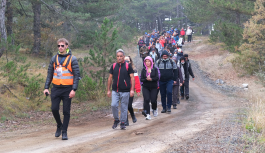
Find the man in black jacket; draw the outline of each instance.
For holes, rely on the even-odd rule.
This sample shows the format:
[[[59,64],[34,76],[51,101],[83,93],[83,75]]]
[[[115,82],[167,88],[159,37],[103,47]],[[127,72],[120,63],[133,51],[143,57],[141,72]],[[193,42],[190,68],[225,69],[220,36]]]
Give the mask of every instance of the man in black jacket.
[[[185,74],[185,79],[184,86],[181,87],[181,99],[184,99],[184,94],[185,96],[187,101],[189,98],[189,76],[191,75],[193,79],[193,81],[195,77],[192,70],[191,65],[188,58],[188,54],[184,54],[185,59],[185,63],[181,63],[183,66]]]
[[[79,67],[78,62],[76,57],[72,55],[71,51],[68,47],[69,43],[65,38],[62,38],[57,41],[59,51],[58,51],[57,55],[53,56],[50,62],[48,69],[47,77],[45,85],[45,89],[43,93],[47,96],[49,94],[49,87],[52,82],[53,86],[51,90],[51,98],[52,104],[51,109],[54,117],[57,123],[57,130],[54,137],[58,137],[62,134],[62,140],[68,140],[67,134],[67,130],[70,118],[71,99],[75,97],[75,92],[78,88],[79,76],[80,76],[79,71]],[[63,116],[64,114],[63,124],[61,121],[59,112],[59,108],[61,100],[63,101]]]
[[[134,78],[134,71],[131,65],[126,62],[125,63],[124,57],[125,59],[125,55],[124,50],[120,49],[116,51],[116,53],[117,63],[114,63],[110,68],[108,81],[107,92],[108,97],[112,97],[112,99],[111,106],[114,119],[114,123],[112,127],[114,129],[118,126],[119,122],[121,122],[120,127],[122,129],[126,129],[125,124],[127,117],[129,98],[134,96],[135,79]],[[121,110],[120,119],[119,117],[119,100],[121,103]],[[112,84],[112,91],[110,91],[110,88]]]
[[[178,76],[178,72],[176,63],[169,58],[169,54],[167,51],[163,51],[161,57],[156,63],[156,67],[158,67],[160,71],[160,78],[159,83],[161,98],[162,105],[163,109],[161,112],[162,113],[170,113],[171,111],[172,99],[172,95],[173,83],[176,84],[177,82]]]

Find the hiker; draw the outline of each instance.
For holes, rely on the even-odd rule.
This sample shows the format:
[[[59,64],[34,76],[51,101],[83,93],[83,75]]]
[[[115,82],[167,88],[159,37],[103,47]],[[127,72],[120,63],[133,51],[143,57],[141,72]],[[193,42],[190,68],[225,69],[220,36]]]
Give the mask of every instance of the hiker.
[[[182,28],[180,32],[181,37],[182,36],[184,43],[185,41],[185,31],[183,27]]]
[[[185,74],[185,79],[184,86],[182,86],[181,91],[181,99],[185,99],[184,98],[185,95],[187,101],[189,98],[189,76],[191,75],[193,79],[193,81],[195,77],[192,70],[191,65],[188,58],[188,54],[184,54],[185,61],[181,62],[181,63],[183,66]]]
[[[159,40],[159,42],[162,46],[162,51],[164,49],[165,45],[165,37],[163,36],[161,36]],[[162,52],[161,51],[161,53],[162,53]],[[160,54],[160,56],[161,56],[161,55]]]
[[[179,48],[182,48],[182,45],[184,45],[184,42],[182,36],[180,34],[180,37],[177,43]]]
[[[186,32],[187,37],[188,35],[188,42],[191,42],[192,36],[192,30],[189,26]]]
[[[139,49],[140,51],[140,49],[143,45],[144,41],[142,36],[138,42]]]
[[[68,48],[69,44],[68,40],[64,38],[60,38],[57,42],[58,47],[59,51],[58,51],[57,55],[53,56],[51,60],[49,65],[48,70],[45,86],[45,90],[43,92],[46,96],[50,94],[49,89],[51,82],[53,86],[51,90],[51,107],[52,113],[57,124],[57,129],[54,137],[59,137],[62,133],[62,140],[68,140],[67,131],[70,118],[71,100],[75,97],[75,93],[78,87],[79,77],[80,75],[78,62],[76,57],[72,55],[71,49]],[[60,105],[61,99],[63,102],[63,112],[64,118],[62,123],[59,112]]]
[[[156,41],[156,45],[155,46],[158,51],[159,55],[159,58],[161,56],[162,52],[162,43],[161,45],[158,38]]]
[[[141,88],[140,82],[138,74],[136,67],[135,67],[133,62],[130,56],[126,56],[128,57],[125,57],[125,61],[129,63],[132,67],[134,71],[135,86],[135,90],[137,94],[138,98],[140,96]],[[133,123],[136,123],[137,121],[136,116],[135,118],[134,110],[132,106],[133,101],[134,97],[135,96],[131,97],[130,96],[128,106],[128,110],[130,113]],[[129,126],[128,115],[127,113],[127,121],[125,122],[125,126]]]
[[[144,61],[145,57],[149,55],[149,50],[145,43],[143,43],[143,45],[140,50],[140,52],[139,52],[142,58],[142,61]]]
[[[158,56],[156,52],[155,48],[151,48],[150,51],[150,55],[152,59],[154,59],[155,62],[158,58]]]
[[[122,129],[126,129],[125,123],[127,119],[127,113],[128,109],[129,97],[133,97],[134,95],[135,82],[134,77],[134,71],[131,65],[126,62],[125,63],[124,57],[125,59],[125,54],[123,50],[119,48],[116,52],[117,63],[114,63],[110,68],[108,81],[107,92],[108,97],[112,97],[112,99],[111,106],[114,119],[114,123],[112,127],[114,129],[118,126],[119,122],[121,122],[120,127]],[[121,103],[121,107],[120,119],[119,117],[119,100]],[[111,93],[110,89],[112,83],[112,91]]]
[[[149,46],[150,41],[151,37],[150,39],[150,34],[148,34],[145,42],[147,46],[148,44]]]
[[[181,69],[182,68],[177,65],[178,72],[178,78],[176,82],[176,83],[173,84],[173,99],[172,103],[173,105],[173,109],[177,109],[177,104],[180,104],[179,96],[179,92],[180,88],[178,87],[181,87],[183,84],[183,77]],[[178,63],[177,57],[176,56],[172,56],[174,57],[172,58],[176,64]]]
[[[144,109],[142,113],[146,118],[146,120],[150,120],[151,119],[150,112],[150,102],[151,100],[152,108],[154,116],[157,116],[157,95],[157,82],[159,79],[158,71],[156,67],[154,66],[152,58],[149,56],[147,56],[144,61],[144,66],[141,73],[141,82],[143,82],[142,88],[144,100]]]
[[[160,89],[161,99],[163,110],[160,112],[163,113],[169,113],[171,112],[172,98],[172,93],[173,83],[177,83],[178,74],[177,67],[176,63],[169,59],[170,54],[166,51],[163,51],[161,57],[157,62],[156,60],[156,67],[158,67],[160,71],[161,76],[160,77],[159,85]]]

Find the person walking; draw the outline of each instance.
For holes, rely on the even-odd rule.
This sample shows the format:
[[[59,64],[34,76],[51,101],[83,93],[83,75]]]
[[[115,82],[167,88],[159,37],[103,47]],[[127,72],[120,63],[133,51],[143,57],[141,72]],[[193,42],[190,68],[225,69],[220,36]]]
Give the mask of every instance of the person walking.
[[[184,43],[182,36],[180,34],[180,37],[177,43],[179,48],[183,48],[181,47],[185,44]]]
[[[140,51],[140,49],[143,45],[144,41],[142,36],[138,42],[139,49]]]
[[[173,100],[172,105],[173,103],[173,109],[177,109],[177,104],[180,104],[179,96],[179,92],[180,88],[178,87],[181,87],[183,83],[183,76],[181,71],[181,67],[179,67],[177,64],[178,73],[178,78],[176,82],[176,83],[173,84]],[[172,56],[174,57],[172,58],[176,64],[178,63],[177,57],[176,56]]]
[[[181,37],[182,36],[184,43],[185,41],[185,31],[183,27],[182,28],[180,32]]]
[[[192,36],[192,30],[189,26],[186,33],[188,37],[188,42],[191,42]]]
[[[161,113],[169,113],[171,112],[172,98],[172,93],[173,83],[177,84],[178,74],[177,67],[176,63],[172,61],[169,57],[170,56],[168,52],[163,50],[161,58],[156,62],[156,67],[158,67],[160,71],[160,75],[161,74],[159,83],[160,89],[161,99],[163,110],[162,109]]]
[[[145,57],[149,56],[149,50],[145,43],[143,43],[143,45],[140,50],[140,54],[142,58],[142,61],[144,61]]]
[[[64,38],[60,38],[57,42],[58,47],[59,51],[58,51],[57,55],[53,56],[49,64],[47,76],[45,84],[45,90],[42,92],[47,95],[50,94],[49,89],[51,82],[53,86],[51,90],[51,104],[52,102],[51,109],[52,113],[57,124],[57,129],[54,137],[59,137],[62,133],[62,140],[68,140],[67,131],[70,118],[71,100],[75,97],[75,93],[78,87],[79,77],[80,75],[78,62],[76,57],[72,55],[71,49],[69,48],[69,44],[68,40]],[[62,123],[59,112],[60,104],[61,101],[63,101],[63,114],[64,116]]]
[[[143,92],[144,102],[144,109],[142,113],[146,118],[146,120],[150,120],[151,119],[150,112],[150,100],[152,105],[152,110],[157,110],[157,105],[156,101],[157,97],[157,82],[159,79],[158,71],[156,67],[154,66],[152,58],[149,56],[147,56],[144,61],[144,66],[141,73],[141,82],[143,82],[142,88]]]
[[[133,61],[130,56],[126,56],[128,57],[125,57],[125,61],[129,63],[132,67],[134,71],[135,86],[135,90],[137,94],[138,98],[140,96],[141,88],[140,82],[137,70],[135,66],[134,65]],[[130,96],[128,106],[128,110],[130,113],[133,123],[136,123],[137,121],[136,116],[135,118],[134,110],[132,106],[133,101],[134,97],[135,96],[131,97]],[[128,115],[127,116],[127,121],[125,122],[125,126],[129,126]]]
[[[110,68],[107,89],[107,93],[108,97],[112,97],[112,99],[111,106],[114,119],[114,123],[112,127],[114,129],[118,126],[119,122],[121,122],[120,127],[122,129],[126,129],[125,123],[127,119],[127,114],[128,109],[129,97],[133,97],[134,95],[135,81],[134,76],[134,72],[132,66],[124,60],[125,56],[124,50],[120,49],[119,48],[116,52],[117,63],[114,63]],[[120,119],[119,117],[119,100],[121,103],[121,108]],[[112,91],[111,93],[110,89],[112,83]]]
[[[191,75],[193,79],[193,81],[195,77],[192,70],[191,65],[188,58],[188,54],[184,54],[185,61],[182,60],[181,63],[183,66],[185,74],[185,80],[183,88],[182,86],[181,95],[181,99],[185,99],[184,98],[185,95],[187,101],[189,98],[189,76]]]

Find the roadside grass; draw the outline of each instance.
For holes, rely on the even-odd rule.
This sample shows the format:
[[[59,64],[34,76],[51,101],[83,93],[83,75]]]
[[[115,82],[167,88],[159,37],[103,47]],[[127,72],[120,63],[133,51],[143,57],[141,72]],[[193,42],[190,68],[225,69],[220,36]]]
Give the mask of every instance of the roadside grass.
[[[248,114],[247,122],[246,127],[246,129],[256,131],[254,132],[260,133],[265,139],[265,100],[260,98],[254,99],[254,98],[250,101],[252,101]]]

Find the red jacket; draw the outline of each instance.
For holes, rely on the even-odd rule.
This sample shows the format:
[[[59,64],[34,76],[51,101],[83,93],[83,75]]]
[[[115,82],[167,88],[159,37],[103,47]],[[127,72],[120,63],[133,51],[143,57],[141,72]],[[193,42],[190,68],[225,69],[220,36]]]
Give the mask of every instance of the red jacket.
[[[185,35],[185,31],[183,30],[181,30],[180,33],[180,35]]]
[[[141,92],[141,88],[140,81],[137,71],[136,70],[134,74],[135,84],[135,90],[138,94],[139,93]]]

